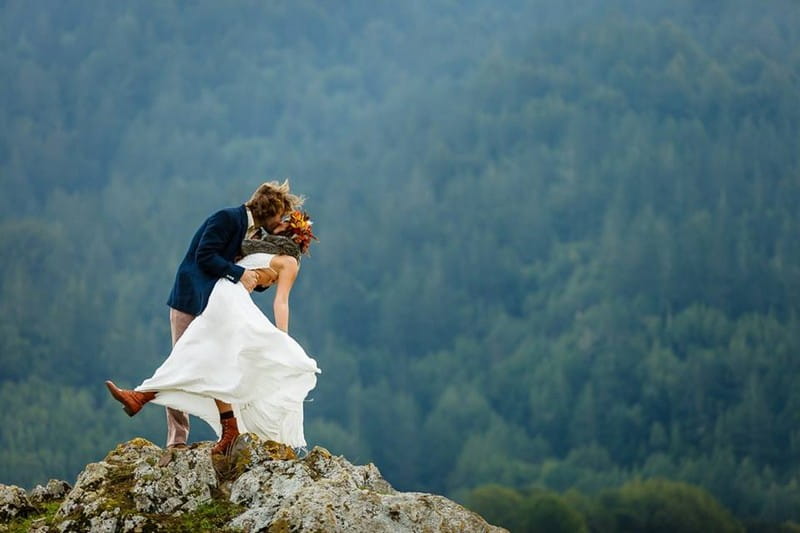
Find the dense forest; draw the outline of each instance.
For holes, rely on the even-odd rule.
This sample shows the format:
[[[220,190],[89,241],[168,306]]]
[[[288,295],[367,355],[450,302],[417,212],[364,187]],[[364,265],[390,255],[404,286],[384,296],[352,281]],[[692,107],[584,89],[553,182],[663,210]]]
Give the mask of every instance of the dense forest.
[[[193,232],[211,211],[242,203],[261,181],[289,178],[294,191],[304,193],[319,237],[293,291],[291,331],[323,371],[306,407],[306,439],[354,462],[372,462],[399,489],[437,492],[455,498],[514,531],[533,530],[552,519],[549,531],[638,531],[643,527],[626,508],[646,505],[684,516],[670,498],[703,510],[723,531],[800,522],[800,37],[800,6],[796,1],[592,0],[564,3],[548,0],[272,1],[81,2],[40,4],[13,0],[0,2],[0,254],[0,481],[29,487],[55,477],[69,480],[119,442],[140,435],[164,445],[164,411],[152,406],[130,420],[106,394],[103,379],[133,387],[149,376],[170,351],[166,295]],[[191,440],[215,438],[202,421],[195,422]],[[270,291],[254,297],[270,315]]]

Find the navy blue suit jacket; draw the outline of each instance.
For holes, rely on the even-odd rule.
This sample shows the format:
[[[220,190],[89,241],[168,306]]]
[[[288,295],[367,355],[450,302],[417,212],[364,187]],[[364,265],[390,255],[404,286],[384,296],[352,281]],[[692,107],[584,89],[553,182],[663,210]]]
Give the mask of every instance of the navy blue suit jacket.
[[[178,269],[173,287],[167,303],[170,307],[197,316],[204,310],[217,279],[224,277],[234,283],[238,282],[245,270],[233,262],[239,253],[247,228],[247,215],[245,205],[237,207],[224,209],[213,214],[199,227],[192,240],[185,256]]]

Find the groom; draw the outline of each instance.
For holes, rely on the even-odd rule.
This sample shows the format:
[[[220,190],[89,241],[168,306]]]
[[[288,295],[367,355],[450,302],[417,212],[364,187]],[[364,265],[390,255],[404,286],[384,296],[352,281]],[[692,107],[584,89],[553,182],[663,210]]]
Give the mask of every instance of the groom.
[[[233,283],[242,283],[248,291],[256,289],[259,279],[256,271],[245,269],[233,263],[235,258],[239,255],[243,239],[251,236],[261,226],[270,232],[279,225],[283,215],[293,210],[302,203],[302,198],[290,193],[288,181],[282,183],[268,181],[259,186],[248,201],[243,205],[218,211],[205,220],[196,232],[178,269],[173,287],[167,303],[170,308],[170,322],[173,347],[195,317],[204,311],[213,288],[218,279],[225,278]],[[189,430],[189,420],[187,414],[167,407],[167,448],[181,448],[186,446]]]

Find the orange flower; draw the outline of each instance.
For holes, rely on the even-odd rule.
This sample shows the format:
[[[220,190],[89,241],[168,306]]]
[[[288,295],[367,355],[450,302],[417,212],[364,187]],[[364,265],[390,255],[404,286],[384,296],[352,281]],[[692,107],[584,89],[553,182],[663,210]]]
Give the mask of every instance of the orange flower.
[[[288,232],[293,240],[300,246],[302,252],[306,254],[312,240],[319,240],[313,233],[312,227],[313,223],[308,213],[303,211],[295,210],[290,213],[284,220],[289,224]]]

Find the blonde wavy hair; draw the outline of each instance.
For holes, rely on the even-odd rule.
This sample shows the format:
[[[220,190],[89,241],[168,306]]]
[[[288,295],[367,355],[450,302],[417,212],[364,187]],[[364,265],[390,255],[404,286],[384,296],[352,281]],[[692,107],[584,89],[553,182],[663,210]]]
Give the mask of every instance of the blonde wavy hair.
[[[281,184],[277,181],[273,181],[262,183],[255,191],[250,198],[245,204],[250,210],[253,215],[255,226],[261,226],[265,225],[267,220],[277,215],[283,215],[295,210],[302,206],[305,200],[305,197],[290,193],[289,179],[285,179]]]

